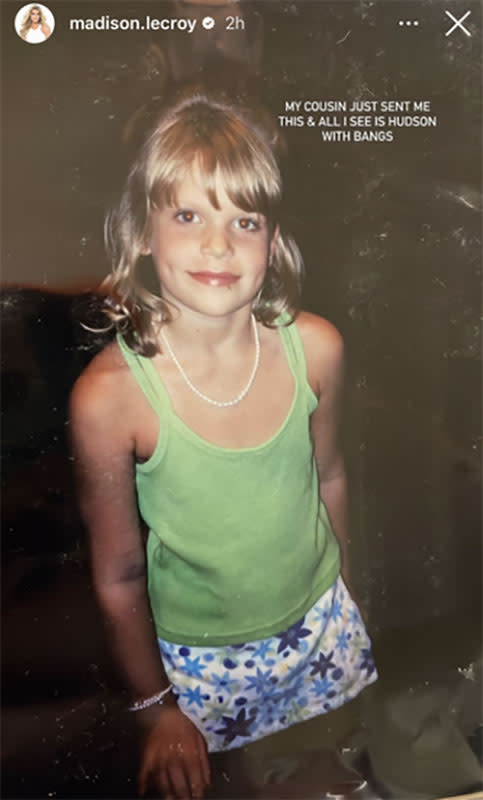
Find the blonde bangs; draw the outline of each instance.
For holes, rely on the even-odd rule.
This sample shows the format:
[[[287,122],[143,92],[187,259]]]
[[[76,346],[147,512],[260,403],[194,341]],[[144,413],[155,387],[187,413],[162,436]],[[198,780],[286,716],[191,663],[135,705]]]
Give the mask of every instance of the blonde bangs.
[[[191,113],[185,117],[182,113],[167,130],[158,131],[157,141],[151,145],[149,170],[149,184],[146,188],[151,208],[160,208],[166,205],[177,205],[177,190],[186,175],[196,168],[211,203],[217,209],[221,208],[215,187],[221,184],[233,204],[246,211],[260,213],[273,222],[281,200],[281,178],[277,164],[269,148],[261,146],[260,138],[255,137],[249,129],[235,117],[227,119],[224,113],[218,122],[214,114],[210,120],[211,125],[206,125],[200,129]]]

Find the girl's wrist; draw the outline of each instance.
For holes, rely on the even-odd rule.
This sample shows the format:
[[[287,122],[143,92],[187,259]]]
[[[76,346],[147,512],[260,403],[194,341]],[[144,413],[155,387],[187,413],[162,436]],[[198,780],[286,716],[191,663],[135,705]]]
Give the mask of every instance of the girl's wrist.
[[[144,730],[148,730],[154,727],[161,716],[166,712],[178,708],[176,698],[170,693],[162,704],[156,704],[145,708],[135,712],[133,715],[139,727]]]
[[[135,701],[128,707],[128,711],[135,712],[141,711],[153,705],[162,705],[173,689],[172,684],[169,685],[157,693]]]

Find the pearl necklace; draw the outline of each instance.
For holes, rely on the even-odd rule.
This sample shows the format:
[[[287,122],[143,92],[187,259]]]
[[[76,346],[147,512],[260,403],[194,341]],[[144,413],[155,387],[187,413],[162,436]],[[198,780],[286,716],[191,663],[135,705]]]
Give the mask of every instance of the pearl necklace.
[[[198,397],[214,406],[221,407],[230,407],[238,404],[248,393],[254,381],[259,366],[260,354],[260,341],[255,318],[252,313],[251,318],[255,341],[255,359],[253,368],[248,381],[245,387],[234,399],[227,401],[219,401],[211,398],[203,393],[192,383],[177,358],[171,347],[163,330],[160,331],[160,336],[171,358],[187,385]]]

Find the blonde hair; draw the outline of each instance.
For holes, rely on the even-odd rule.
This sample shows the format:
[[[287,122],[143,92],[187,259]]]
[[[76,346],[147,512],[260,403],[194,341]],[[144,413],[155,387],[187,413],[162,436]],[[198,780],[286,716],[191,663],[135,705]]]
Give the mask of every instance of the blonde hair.
[[[39,5],[33,4],[28,10],[25,15],[22,22],[20,29],[20,34],[21,38],[25,39],[30,29],[31,25],[31,14],[33,10],[39,11],[39,23],[41,27],[46,24],[46,20],[43,13],[42,9]]]
[[[192,89],[165,103],[133,161],[118,206],[107,216],[105,230],[107,247],[112,259],[112,272],[100,287],[107,293],[106,312],[112,324],[123,334],[128,345],[141,355],[152,356],[159,351],[159,331],[161,326],[172,319],[171,310],[165,300],[149,291],[141,284],[136,271],[150,237],[151,215],[155,210],[174,203],[179,184],[196,163],[209,199],[215,208],[219,208],[215,187],[218,176],[231,202],[243,210],[261,213],[266,217],[271,236],[278,225],[282,186],[277,157],[281,147],[280,135],[271,118],[261,109],[228,100],[225,94]],[[253,303],[254,316],[267,326],[273,326],[280,315],[286,311],[286,322],[291,322],[298,310],[301,276],[303,268],[301,255],[293,239],[280,231],[276,238],[263,286]]]

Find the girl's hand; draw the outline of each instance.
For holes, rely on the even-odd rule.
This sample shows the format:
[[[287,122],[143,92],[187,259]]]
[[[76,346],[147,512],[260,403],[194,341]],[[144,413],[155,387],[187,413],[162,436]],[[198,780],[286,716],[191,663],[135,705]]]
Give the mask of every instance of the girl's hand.
[[[166,705],[159,710],[156,719],[149,729],[144,742],[139,780],[139,793],[145,795],[149,785],[155,786],[167,800],[193,798],[202,798],[206,787],[210,782],[210,769],[205,740],[196,727],[176,705]]]

